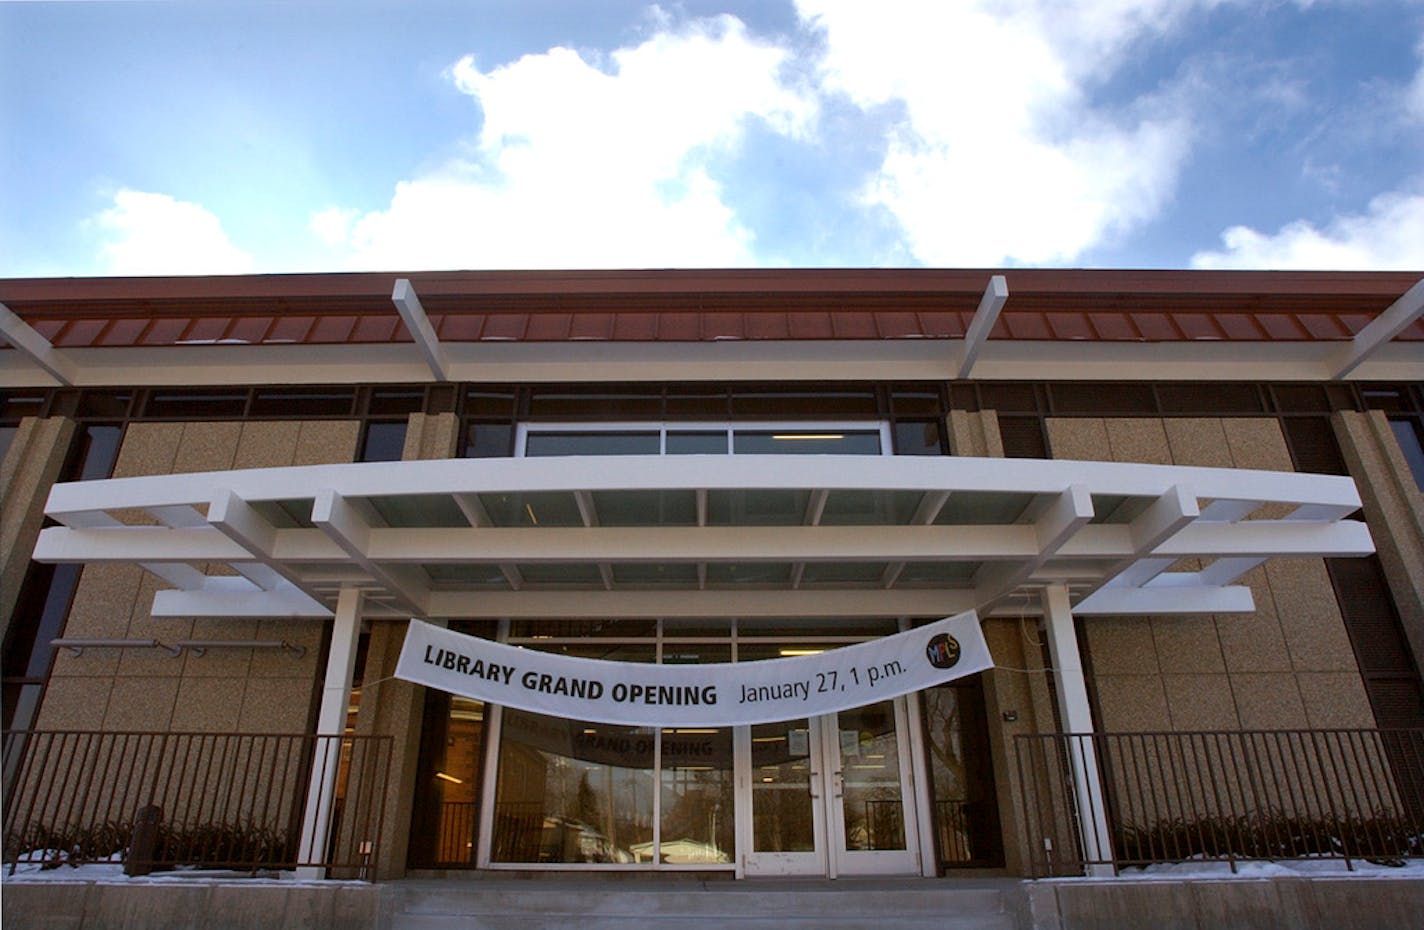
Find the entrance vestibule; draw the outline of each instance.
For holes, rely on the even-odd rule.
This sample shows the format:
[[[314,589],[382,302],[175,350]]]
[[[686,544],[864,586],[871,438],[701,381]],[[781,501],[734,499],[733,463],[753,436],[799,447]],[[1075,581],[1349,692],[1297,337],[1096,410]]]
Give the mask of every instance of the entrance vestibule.
[[[794,875],[913,874],[920,870],[919,837],[913,803],[912,762],[904,699],[893,699],[829,715],[738,728],[740,783],[738,811],[746,875]]]
[[[967,758],[986,751],[982,702],[954,696],[980,690],[977,678],[958,682],[953,693],[941,688],[818,717],[741,727],[632,727],[551,717],[429,692],[409,862],[416,868],[729,870],[741,875],[925,874],[947,865],[966,865],[969,848],[954,816],[975,791],[992,796],[992,779],[977,785],[988,761]],[[735,620],[667,620],[659,621],[511,621],[502,639],[529,648],[632,662],[691,663],[749,661],[816,652],[896,631],[897,621]],[[971,864],[989,864],[979,843]]]

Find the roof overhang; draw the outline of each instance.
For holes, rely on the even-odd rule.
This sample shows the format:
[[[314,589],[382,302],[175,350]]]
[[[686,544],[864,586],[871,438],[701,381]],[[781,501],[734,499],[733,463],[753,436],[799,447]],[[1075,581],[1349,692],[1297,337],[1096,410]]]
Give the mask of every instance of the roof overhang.
[[[364,590],[367,616],[441,618],[731,616],[931,616],[975,608],[983,614],[1036,612],[1042,587],[1062,583],[1079,614],[1184,614],[1246,612],[1254,607],[1240,576],[1272,557],[1358,556],[1375,551],[1365,524],[1346,518],[1361,506],[1353,481],[1343,477],[1230,469],[1014,459],[829,456],[612,456],[393,462],[242,470],[59,484],[52,489],[45,512],[62,525],[42,530],[34,556],[42,562],[137,563],[171,587],[155,595],[155,617],[330,617],[342,588]]]

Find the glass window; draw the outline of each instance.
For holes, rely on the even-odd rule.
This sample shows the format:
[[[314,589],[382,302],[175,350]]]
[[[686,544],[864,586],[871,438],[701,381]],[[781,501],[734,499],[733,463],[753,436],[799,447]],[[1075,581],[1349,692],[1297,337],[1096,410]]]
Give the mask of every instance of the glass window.
[[[499,457],[509,457],[512,453],[514,429],[511,424],[472,423],[467,427],[463,457],[476,458]]]
[[[650,729],[561,719],[510,709],[503,711],[495,802],[492,860],[499,862],[546,863],[632,863],[652,860],[655,733]]]
[[[814,812],[811,782],[809,720],[802,718],[798,720],[753,725],[751,729],[753,849],[765,852],[801,852],[814,850]]]
[[[408,422],[404,420],[386,422],[378,421],[368,423],[359,460],[363,462],[397,461],[402,459]]]
[[[925,743],[928,756],[934,834],[941,867],[990,866],[1002,864],[1003,855],[983,694],[977,678],[972,681],[957,682],[925,689],[921,694]]]
[[[526,436],[525,455],[530,457],[543,456],[591,455],[658,455],[660,450],[660,437],[657,431],[531,431]]]
[[[314,415],[342,416],[351,414],[355,396],[354,389],[299,389],[280,388],[276,389],[259,389],[255,392],[250,413],[255,416],[291,416]]]
[[[786,428],[770,430],[735,430],[733,438],[733,451],[738,454],[849,454],[878,455],[882,453],[879,430],[819,430],[812,428]]]
[[[734,781],[731,728],[669,728],[661,731],[661,789],[660,844],[657,861],[673,865],[726,864],[734,862]],[[652,851],[634,850],[640,861],[651,861]]]
[[[479,701],[428,689],[419,767],[422,789],[418,794],[411,840],[413,864],[429,867],[473,864],[475,859],[484,739],[484,704]]]
[[[167,391],[151,391],[144,409],[144,416],[153,418],[220,419],[243,415],[246,409],[248,396],[246,390],[201,392]]]
[[[943,429],[938,421],[902,421],[895,423],[893,431],[895,455],[942,455],[942,444]]]
[[[726,454],[729,450],[729,438],[727,430],[711,430],[707,431],[669,431],[666,435],[666,454]]]
[[[3,463],[4,459],[18,432],[18,426],[0,425],[0,463]]]
[[[1424,490],[1424,431],[1416,420],[1400,418],[1391,420],[1390,424],[1401,449],[1419,487]]]

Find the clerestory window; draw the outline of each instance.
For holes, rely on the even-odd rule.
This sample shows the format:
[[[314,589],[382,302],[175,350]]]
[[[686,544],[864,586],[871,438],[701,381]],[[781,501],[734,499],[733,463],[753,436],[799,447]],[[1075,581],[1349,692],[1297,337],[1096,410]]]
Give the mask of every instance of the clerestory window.
[[[595,424],[521,424],[516,433],[516,455],[532,457],[577,455],[792,454],[889,455],[892,449],[889,424],[864,421],[852,424],[758,422],[677,424],[637,422]]]

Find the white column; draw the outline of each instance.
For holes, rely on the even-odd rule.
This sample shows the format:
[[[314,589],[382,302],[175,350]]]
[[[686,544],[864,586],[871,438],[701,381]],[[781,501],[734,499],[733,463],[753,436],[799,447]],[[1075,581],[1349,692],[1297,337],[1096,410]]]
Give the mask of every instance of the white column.
[[[342,588],[338,599],[316,731],[318,736],[337,737],[318,741],[314,754],[299,848],[299,860],[316,863],[322,859],[330,829],[340,757],[340,737],[343,733],[350,702],[355,660],[360,635],[362,591]],[[307,866],[296,870],[299,879],[321,879],[325,877],[325,867]]]
[[[1092,734],[1093,725],[1067,588],[1062,584],[1047,586],[1042,595],[1045,622],[1052,661],[1063,731],[1076,734]],[[1086,859],[1112,860],[1111,843],[1094,745],[1090,739],[1076,740],[1069,749],[1080,828]],[[1109,877],[1114,873],[1112,865],[1088,865],[1085,873],[1092,877]]]

